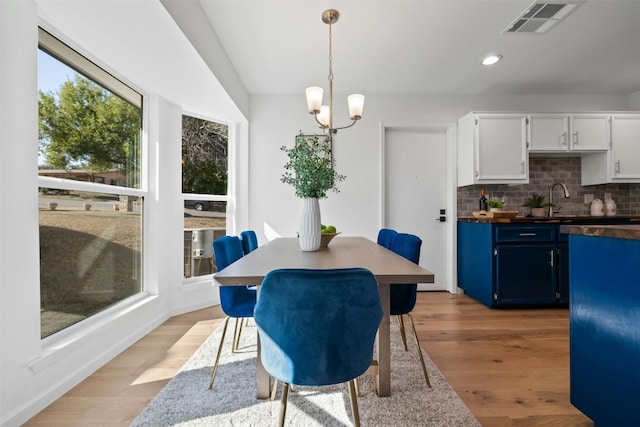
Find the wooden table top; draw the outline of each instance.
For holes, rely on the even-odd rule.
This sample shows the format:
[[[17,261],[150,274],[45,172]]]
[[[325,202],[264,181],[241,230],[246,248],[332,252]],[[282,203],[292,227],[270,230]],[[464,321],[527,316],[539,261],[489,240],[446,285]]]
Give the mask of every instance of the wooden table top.
[[[314,252],[305,252],[300,249],[297,238],[281,238],[275,239],[260,247],[227,267],[213,276],[216,281],[223,285],[259,285],[270,270],[283,268],[322,269],[362,267],[372,271],[379,283],[434,283],[433,273],[383,247],[372,241],[363,237],[336,236],[327,247]]]

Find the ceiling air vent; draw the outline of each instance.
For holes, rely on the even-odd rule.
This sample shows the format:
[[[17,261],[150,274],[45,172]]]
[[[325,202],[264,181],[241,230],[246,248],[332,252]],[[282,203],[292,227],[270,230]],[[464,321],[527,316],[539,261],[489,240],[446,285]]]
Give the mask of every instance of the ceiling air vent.
[[[503,32],[504,34],[523,33],[533,33],[542,34],[547,32],[585,1],[586,0],[571,0],[569,1],[537,1],[532,4],[510,24],[508,28]]]

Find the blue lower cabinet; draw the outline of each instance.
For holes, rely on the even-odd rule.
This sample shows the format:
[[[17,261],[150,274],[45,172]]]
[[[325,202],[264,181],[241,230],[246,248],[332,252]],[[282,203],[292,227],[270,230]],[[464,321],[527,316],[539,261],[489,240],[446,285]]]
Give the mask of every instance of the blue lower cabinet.
[[[569,245],[571,265],[570,344],[570,391],[571,403],[591,419],[597,427],[608,426],[617,427],[640,426],[640,268],[638,264],[640,257],[640,241],[602,237],[571,235]]]
[[[496,293],[495,304],[499,305],[512,304],[552,304],[556,302],[556,270],[553,264],[555,256],[556,245],[501,245],[497,247],[496,264]]]
[[[568,303],[568,273],[562,273],[568,263],[561,259],[563,253],[559,247],[559,224],[500,224],[459,221],[458,226],[458,283],[467,295],[490,307],[558,305]]]

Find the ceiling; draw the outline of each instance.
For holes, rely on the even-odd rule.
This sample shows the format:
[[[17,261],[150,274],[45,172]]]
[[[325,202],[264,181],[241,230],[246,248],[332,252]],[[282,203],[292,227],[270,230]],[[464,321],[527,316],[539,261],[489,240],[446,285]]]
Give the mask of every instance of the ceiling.
[[[509,25],[532,4],[532,0],[369,0],[365,1],[269,0],[198,0],[249,94],[301,94],[307,86],[327,86],[328,62],[328,26],[320,20],[324,9],[334,8],[340,12],[340,19],[333,27],[333,51],[334,89],[336,93],[441,95],[526,94],[607,94],[627,95],[640,90],[640,0],[586,0],[546,34],[503,34]],[[482,67],[479,62],[487,53],[500,53],[505,59],[492,67]]]

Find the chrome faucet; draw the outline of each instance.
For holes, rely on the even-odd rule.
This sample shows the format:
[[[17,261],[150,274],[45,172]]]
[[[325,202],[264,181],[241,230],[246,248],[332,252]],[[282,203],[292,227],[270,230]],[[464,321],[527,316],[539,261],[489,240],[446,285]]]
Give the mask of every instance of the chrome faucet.
[[[553,191],[554,187],[559,185],[562,186],[564,193],[564,197],[569,199],[570,195],[570,194],[567,188],[564,184],[560,183],[553,183],[549,188],[549,202],[548,217],[554,217],[553,200]]]

